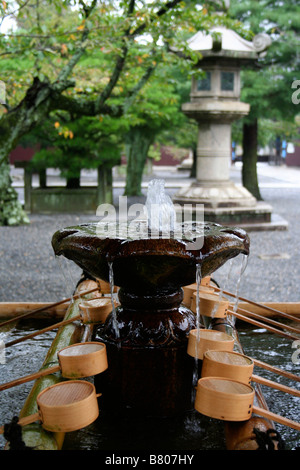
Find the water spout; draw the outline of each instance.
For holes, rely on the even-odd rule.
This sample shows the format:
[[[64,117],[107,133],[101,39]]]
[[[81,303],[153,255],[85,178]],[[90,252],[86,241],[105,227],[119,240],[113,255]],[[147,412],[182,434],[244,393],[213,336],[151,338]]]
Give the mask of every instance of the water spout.
[[[161,179],[155,179],[149,182],[145,210],[148,223],[148,228],[151,235],[158,234],[169,237],[175,233],[176,225],[176,212],[172,201],[169,195],[166,194],[165,189],[165,182]]]

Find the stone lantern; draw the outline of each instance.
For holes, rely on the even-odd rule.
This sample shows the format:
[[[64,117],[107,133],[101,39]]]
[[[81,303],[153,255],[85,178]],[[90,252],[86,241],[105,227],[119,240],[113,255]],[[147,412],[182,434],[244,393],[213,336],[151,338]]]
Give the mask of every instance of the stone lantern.
[[[179,205],[187,204],[193,205],[193,210],[197,211],[197,206],[204,204],[204,219],[221,223],[236,224],[263,222],[270,222],[272,208],[256,200],[245,187],[233,183],[230,179],[231,149],[231,126],[233,122],[247,115],[250,110],[250,105],[240,101],[240,71],[242,66],[253,66],[259,56],[269,45],[268,37],[261,35],[255,37],[253,42],[247,41],[242,38],[236,33],[223,27],[214,27],[209,34],[198,32],[189,41],[190,50],[201,52],[202,57],[198,65],[204,73],[203,78],[193,78],[189,103],[183,104],[182,111],[189,117],[196,120],[198,124],[197,165],[196,181],[190,187],[181,189],[172,200]]]

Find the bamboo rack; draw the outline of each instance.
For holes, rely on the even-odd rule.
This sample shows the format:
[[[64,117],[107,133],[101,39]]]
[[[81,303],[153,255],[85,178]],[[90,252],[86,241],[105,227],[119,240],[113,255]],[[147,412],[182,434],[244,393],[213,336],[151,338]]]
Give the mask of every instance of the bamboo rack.
[[[16,317],[14,317],[0,323],[0,327],[1,327],[17,320],[22,319],[26,317],[32,316],[45,310],[50,307],[54,308],[66,303],[77,299],[83,297],[83,296],[99,290],[99,287],[95,287],[95,288],[76,294],[72,297],[67,298],[49,305],[50,304],[43,304],[41,307],[34,310],[30,310],[25,312],[21,314]]]
[[[18,316],[28,312],[37,311],[34,318],[43,318],[48,317],[55,318],[59,318],[64,316],[66,312],[69,305],[69,302],[55,306],[52,302],[0,302],[0,319],[7,319],[14,318]]]

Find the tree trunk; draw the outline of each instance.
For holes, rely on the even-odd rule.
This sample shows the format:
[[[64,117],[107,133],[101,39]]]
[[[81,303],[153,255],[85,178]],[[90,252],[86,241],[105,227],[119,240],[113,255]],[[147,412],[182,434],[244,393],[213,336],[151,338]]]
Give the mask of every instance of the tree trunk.
[[[0,226],[9,225],[17,225],[22,224],[29,223],[29,220],[18,199],[18,195],[16,191],[12,186],[12,182],[10,174],[10,166],[7,158],[5,159],[1,159],[1,153],[5,153],[5,149],[0,150],[0,217]]]
[[[80,188],[80,176],[76,177],[68,177],[66,183],[66,188],[69,189],[76,189]]]
[[[243,186],[258,200],[262,200],[260,193],[258,182],[257,171],[257,141],[258,123],[256,119],[250,123],[244,123],[243,128],[243,157],[242,178]]]
[[[57,87],[52,86],[47,82],[41,82],[36,76],[31,86],[27,91],[25,96],[18,106],[8,111],[0,120],[0,134],[1,138],[0,157],[0,225],[12,225],[21,224],[29,221],[26,215],[22,210],[15,191],[11,185],[11,180],[9,174],[9,156],[11,152],[16,146],[21,137],[26,134],[45,119],[53,109],[63,109],[63,103],[64,99],[62,92],[71,86],[69,81],[62,79]],[[87,112],[93,115],[92,110],[88,109]]]
[[[104,164],[98,167],[98,204],[102,204],[106,203],[109,204],[113,204],[113,180],[112,167]]]
[[[26,96],[18,106],[4,115],[0,121],[1,148],[0,149],[0,225],[17,225],[30,222],[20,203],[16,192],[13,187],[10,175],[9,156],[11,152],[15,147],[20,138],[28,132],[36,123],[41,122],[44,117],[48,115],[50,103],[50,90],[47,84],[43,84],[36,78],[27,92]]]
[[[154,135],[147,127],[135,127],[128,133],[126,141],[127,172],[126,182],[125,195],[130,196],[141,196],[142,194],[141,188],[143,172],[149,149],[154,140]]]

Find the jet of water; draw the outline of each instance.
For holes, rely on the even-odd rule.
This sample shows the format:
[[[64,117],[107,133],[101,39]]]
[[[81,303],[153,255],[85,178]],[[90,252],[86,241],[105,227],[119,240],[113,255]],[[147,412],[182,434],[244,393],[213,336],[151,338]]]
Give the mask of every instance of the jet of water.
[[[148,220],[148,227],[150,231],[158,234],[169,235],[175,231],[176,219],[176,212],[172,201],[169,195],[165,191],[165,181],[161,179],[154,179],[149,182],[147,197],[145,207]]]

